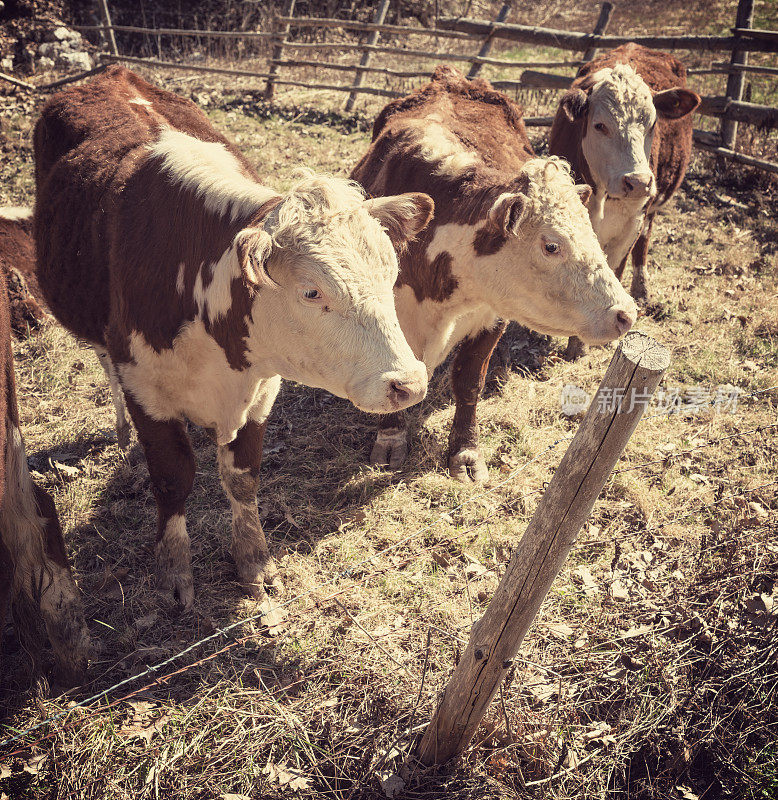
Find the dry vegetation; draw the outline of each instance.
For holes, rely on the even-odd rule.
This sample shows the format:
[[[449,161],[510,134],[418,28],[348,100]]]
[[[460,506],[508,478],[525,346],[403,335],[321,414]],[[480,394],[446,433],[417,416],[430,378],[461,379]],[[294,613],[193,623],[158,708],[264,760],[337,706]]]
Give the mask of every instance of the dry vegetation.
[[[229,507],[217,480],[212,443],[193,428],[199,470],[189,509],[197,599],[194,613],[182,616],[153,580],[154,507],[147,471],[137,445],[126,459],[112,440],[112,408],[104,376],[93,354],[53,324],[16,345],[22,421],[32,468],[56,500],[98,651],[88,684],[63,694],[30,686],[26,656],[4,638],[6,663],[0,736],[38,724],[13,756],[0,756],[0,791],[12,798],[381,798],[399,776],[407,798],[741,798],[769,800],[778,796],[778,636],[778,449],[774,435],[778,402],[778,212],[774,185],[752,172],[732,170],[697,154],[675,207],[657,220],[650,262],[653,302],[637,326],[670,347],[673,359],[662,386],[685,393],[730,384],[750,393],[732,414],[654,415],[640,424],[522,648],[516,668],[460,764],[444,774],[402,766],[410,745],[427,720],[476,619],[484,608],[577,422],[560,414],[560,391],[568,383],[594,391],[613,351],[599,348],[574,365],[560,359],[562,344],[512,326],[480,414],[483,445],[493,480],[487,489],[453,483],[441,468],[453,409],[445,370],[440,370],[424,403],[411,413],[413,450],[405,469],[395,474],[365,466],[375,423],[329,394],[286,383],[270,419],[258,505],[286,584],[287,622],[271,636],[251,619],[256,607],[239,591],[228,552]],[[269,184],[283,190],[299,165],[346,174],[367,146],[373,100],[354,118],[339,117],[343,96],[285,91],[271,108],[246,83],[151,76],[207,106],[213,122],[239,142]],[[30,131],[35,109],[14,98],[1,98],[6,135],[0,202],[32,202]],[[121,686],[85,709],[70,706],[174,656],[205,636],[211,639],[155,672]],[[525,97],[549,104],[553,95]]]

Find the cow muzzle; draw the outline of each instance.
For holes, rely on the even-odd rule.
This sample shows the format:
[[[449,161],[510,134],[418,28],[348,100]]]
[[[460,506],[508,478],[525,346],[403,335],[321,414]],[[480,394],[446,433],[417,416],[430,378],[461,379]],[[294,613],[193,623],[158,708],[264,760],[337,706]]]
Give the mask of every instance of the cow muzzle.
[[[610,193],[614,198],[625,200],[644,200],[652,196],[654,192],[654,175],[649,171],[647,172],[635,172],[626,174],[622,176],[616,192]]]
[[[349,398],[355,406],[369,413],[391,413],[403,410],[421,401],[426,396],[428,380],[426,367],[419,361],[419,368],[407,371],[396,371],[384,373],[362,382],[349,393]]]

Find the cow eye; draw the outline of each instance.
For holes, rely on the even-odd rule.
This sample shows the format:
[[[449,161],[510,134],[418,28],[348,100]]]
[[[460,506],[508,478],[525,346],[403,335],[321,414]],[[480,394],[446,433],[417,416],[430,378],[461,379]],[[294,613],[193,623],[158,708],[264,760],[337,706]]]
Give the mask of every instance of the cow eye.
[[[560,248],[559,244],[552,242],[546,242],[544,246],[545,250],[548,254],[555,254],[559,252]]]
[[[318,289],[314,288],[310,288],[303,291],[303,295],[305,299],[310,300],[316,300],[321,298],[321,294]]]
[[[595,130],[596,130],[601,133],[607,135],[608,131],[607,127],[602,123],[600,122],[601,123],[596,123],[594,126]]]

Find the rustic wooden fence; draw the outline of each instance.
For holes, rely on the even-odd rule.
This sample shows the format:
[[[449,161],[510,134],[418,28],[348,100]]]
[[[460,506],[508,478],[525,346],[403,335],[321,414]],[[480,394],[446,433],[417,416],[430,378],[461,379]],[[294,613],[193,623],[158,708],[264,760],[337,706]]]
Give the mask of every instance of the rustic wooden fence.
[[[386,24],[387,0],[378,3],[372,22],[294,16],[296,0],[285,0],[282,14],[274,19],[271,29],[263,31],[231,31],[148,27],[112,24],[108,0],[98,0],[103,24],[77,27],[82,31],[99,32],[109,51],[101,56],[104,62],[118,61],[160,68],[258,78],[265,82],[264,97],[271,100],[277,85],[347,92],[346,110],[351,111],[359,94],[391,98],[405,94],[398,87],[369,85],[370,76],[382,77],[384,81],[428,79],[436,63],[449,62],[469,66],[469,77],[475,77],[484,65],[520,73],[514,78],[491,81],[496,89],[511,91],[525,89],[566,89],[573,80],[575,69],[593,58],[597,49],[610,49],[629,42],[667,50],[731,54],[729,60],[687,70],[690,75],[727,75],[724,94],[704,96],[698,114],[720,119],[718,132],[694,130],[695,145],[720,157],[778,174],[778,163],[734,150],[738,123],[744,123],[763,129],[778,128],[778,108],[743,101],[745,75],[778,76],[778,66],[748,64],[749,53],[778,53],[778,32],[752,28],[754,0],[739,0],[735,24],[730,35],[614,36],[605,34],[613,9],[612,3],[605,2],[592,33],[573,32],[504,22],[512,4],[506,0],[494,21],[443,17],[436,20],[436,27]],[[117,45],[115,33],[208,39],[261,41],[267,45],[267,68],[263,71],[232,68],[122,55]],[[581,53],[570,59],[521,61],[489,56],[497,39]],[[364,36],[362,42],[299,41],[292,38],[292,31],[340,31]],[[350,84],[299,76],[302,69],[354,75]],[[411,39],[443,40],[458,47],[457,53],[407,45]],[[38,87],[10,76],[0,76],[26,88],[50,89],[84,76],[78,75]],[[338,56],[352,52],[359,55],[358,63],[341,63],[322,54],[334,53]],[[528,126],[550,126],[552,116],[526,117]],[[392,58],[391,66],[376,66],[371,59],[377,54]],[[395,63],[397,58],[412,58],[416,63],[403,69]],[[572,70],[568,75],[536,71],[551,68]],[[418,61],[430,62],[429,68],[418,68]],[[393,37],[389,43],[381,43],[381,37]]]

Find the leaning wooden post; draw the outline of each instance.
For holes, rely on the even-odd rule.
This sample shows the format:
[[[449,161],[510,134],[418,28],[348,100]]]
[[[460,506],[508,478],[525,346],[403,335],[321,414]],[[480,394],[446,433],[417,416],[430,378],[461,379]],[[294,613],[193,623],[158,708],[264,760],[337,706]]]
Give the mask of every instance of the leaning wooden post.
[[[477,56],[479,59],[484,58],[488,55],[491,49],[494,37],[494,31],[492,31],[484,40]],[[511,2],[505,2],[498,13],[494,21],[496,23],[504,22],[511,8]],[[477,77],[483,64],[479,61],[474,61],[468,73],[467,78],[471,80]]]
[[[726,97],[731,100],[738,101],[742,99],[745,77],[745,73],[740,70],[729,71],[726,90]],[[738,125],[737,121],[728,119],[725,113],[722,117],[720,132],[722,146],[728,149],[734,149]],[[736,16],[736,28],[752,28],[754,0],[739,0]],[[730,67],[748,64],[748,51],[734,49],[731,56]],[[741,36],[736,31],[734,36]]]
[[[264,100],[271,100],[274,93],[274,78],[277,74],[279,67],[275,62],[281,59],[283,52],[283,43],[290,31],[290,23],[284,23],[275,27],[275,37],[269,65],[268,74],[264,95]],[[296,0],[285,0],[282,13],[284,17],[288,17],[293,16]]]
[[[108,7],[107,0],[99,0],[99,4],[104,26],[104,32],[107,36],[110,50],[112,55],[118,56],[119,54],[111,19],[110,12]]]
[[[627,335],[619,346],[591,404],[538,506],[483,617],[473,625],[469,643],[444,692],[439,705],[416,750],[416,757],[426,765],[443,763],[460,753],[472,738],[490,702],[510,668],[526,633],[564,562],[607,479],[642,415],[670,359],[668,350],[646,335],[636,332]]]
[[[606,0],[601,7],[598,19],[593,30],[593,36],[603,35],[605,33],[609,23],[613,9],[613,4]],[[585,52],[582,58],[582,62],[589,62],[596,56],[597,47],[590,47]]]
[[[357,69],[354,79],[351,92],[347,100],[345,107],[345,112],[350,112],[353,110],[358,94],[357,90],[362,84],[365,72]],[[383,25],[390,4],[390,0],[383,0],[376,11],[373,21],[374,25]],[[369,48],[376,45],[380,36],[380,30],[373,30],[369,35],[366,43]],[[360,66],[364,67],[368,66],[371,59],[371,51],[367,49],[363,51],[360,61]]]

